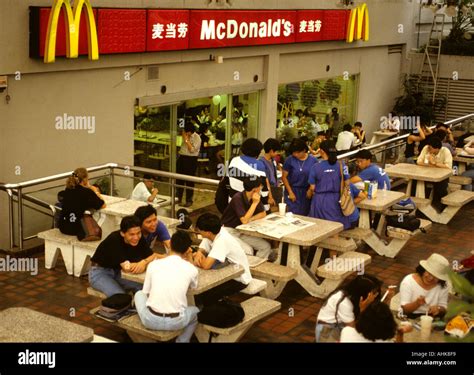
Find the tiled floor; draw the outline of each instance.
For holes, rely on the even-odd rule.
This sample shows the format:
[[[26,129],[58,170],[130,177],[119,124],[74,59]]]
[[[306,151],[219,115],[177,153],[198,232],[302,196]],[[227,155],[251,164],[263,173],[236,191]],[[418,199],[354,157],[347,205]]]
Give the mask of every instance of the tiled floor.
[[[87,277],[75,278],[66,274],[64,265],[60,259],[55,270],[44,269],[44,255],[39,257],[39,273],[35,276],[20,272],[0,272],[0,309],[16,306],[28,307],[93,328],[96,334],[121,342],[131,342],[124,331],[107,322],[90,315],[89,311],[100,303],[99,299],[87,295],[86,290],[88,284]],[[411,240],[395,259],[384,258],[365,248],[358,249],[372,255],[372,262],[366,269],[367,273],[373,274],[382,279],[386,285],[398,284],[406,274],[413,272],[420,259],[427,258],[431,252],[441,253],[451,261],[465,259],[474,247],[473,232],[474,202],[462,209],[448,225],[434,224],[429,234],[420,234]],[[295,282],[289,282],[279,299],[282,303],[282,310],[256,324],[243,338],[242,342],[314,342],[314,328],[317,314],[323,301],[310,296]]]

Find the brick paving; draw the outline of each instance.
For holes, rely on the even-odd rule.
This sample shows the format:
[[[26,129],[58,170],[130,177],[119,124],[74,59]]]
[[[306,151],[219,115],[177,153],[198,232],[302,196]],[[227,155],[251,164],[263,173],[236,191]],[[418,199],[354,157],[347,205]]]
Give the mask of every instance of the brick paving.
[[[20,272],[0,272],[0,309],[11,307],[27,307],[93,328],[96,334],[121,342],[131,342],[125,331],[89,314],[89,310],[99,305],[100,299],[87,295],[86,290],[88,284],[87,277],[75,278],[67,274],[60,258],[55,270],[44,269],[44,255],[36,255],[39,260],[39,273],[35,276]],[[384,285],[399,284],[405,275],[413,272],[420,259],[425,259],[433,252],[437,252],[445,256],[451,261],[464,259],[474,248],[473,231],[474,201],[460,211],[448,225],[434,224],[429,234],[420,234],[410,240],[405,248],[393,259],[382,257],[366,247],[360,247],[358,251],[366,252],[372,256],[372,262],[367,267],[365,271],[378,277],[384,281]],[[307,343],[314,342],[314,330],[317,314],[324,301],[311,296],[295,282],[289,282],[278,300],[282,303],[282,309],[271,316],[254,325],[241,341],[262,343],[273,342],[300,342]],[[237,296],[244,299],[249,296]]]

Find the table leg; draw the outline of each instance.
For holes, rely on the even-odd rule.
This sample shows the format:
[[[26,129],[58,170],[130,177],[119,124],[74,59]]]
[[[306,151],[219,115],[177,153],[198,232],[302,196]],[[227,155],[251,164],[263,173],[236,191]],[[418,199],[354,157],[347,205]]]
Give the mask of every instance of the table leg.
[[[406,195],[409,197],[413,195],[411,193],[413,182],[413,180],[409,179],[407,185],[406,191]]]
[[[462,162],[458,162],[458,175],[462,175],[466,170],[466,163]]]
[[[425,185],[424,181],[420,180],[417,180],[416,183],[417,183],[416,188],[416,197],[419,198],[425,198]]]
[[[382,235],[386,222],[386,218],[385,214],[381,214],[381,215],[376,231],[379,236],[383,236]]]
[[[361,228],[370,229],[370,214],[369,210],[364,209],[360,209],[359,227]]]

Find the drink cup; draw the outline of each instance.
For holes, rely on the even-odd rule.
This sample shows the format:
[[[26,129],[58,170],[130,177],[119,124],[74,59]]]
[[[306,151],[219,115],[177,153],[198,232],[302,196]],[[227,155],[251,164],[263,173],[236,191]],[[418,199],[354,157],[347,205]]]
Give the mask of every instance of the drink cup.
[[[285,215],[286,211],[286,203],[279,203],[279,214],[283,216]]]
[[[430,336],[432,327],[433,317],[432,317],[428,315],[422,315],[420,318],[420,325],[421,327],[420,334],[423,338],[427,338]]]
[[[364,192],[367,193],[369,192],[370,181],[369,180],[365,180],[364,183]]]

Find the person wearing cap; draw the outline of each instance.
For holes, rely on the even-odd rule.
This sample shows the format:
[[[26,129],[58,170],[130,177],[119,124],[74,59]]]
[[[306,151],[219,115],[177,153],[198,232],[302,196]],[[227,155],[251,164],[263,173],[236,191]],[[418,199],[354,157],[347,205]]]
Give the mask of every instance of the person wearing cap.
[[[153,203],[158,193],[158,189],[154,187],[154,181],[151,175],[145,174],[143,178],[143,181],[138,183],[133,190],[131,195],[131,199],[134,200],[141,201],[149,203]]]
[[[415,273],[406,276],[402,281],[400,287],[400,305],[405,315],[412,317],[428,314],[434,317],[442,317],[446,312],[448,301],[448,288],[446,284],[448,280],[448,271],[450,264],[446,258],[439,254],[433,252],[428,259],[420,261]]]
[[[386,172],[382,168],[375,164],[371,164],[372,155],[369,150],[360,150],[355,156],[356,160],[356,164],[360,171],[358,175],[351,177],[350,181],[354,184],[368,180],[371,182],[378,182],[378,189],[383,190],[381,189],[390,190],[391,188],[390,181],[389,177]]]

